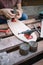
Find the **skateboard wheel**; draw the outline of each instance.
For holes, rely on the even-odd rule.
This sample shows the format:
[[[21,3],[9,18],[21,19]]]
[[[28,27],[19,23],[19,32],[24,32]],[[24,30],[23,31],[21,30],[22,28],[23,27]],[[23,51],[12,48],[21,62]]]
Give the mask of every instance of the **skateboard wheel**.
[[[32,39],[34,37],[28,34],[24,34],[24,36],[28,39]]]
[[[25,43],[22,43],[20,46],[20,50],[19,51],[21,55],[27,55],[29,52],[29,44]]]
[[[12,22],[16,22],[15,18],[12,18]]]
[[[30,41],[29,43],[30,47],[30,51],[32,52],[36,52],[37,51],[38,43],[34,41]]]

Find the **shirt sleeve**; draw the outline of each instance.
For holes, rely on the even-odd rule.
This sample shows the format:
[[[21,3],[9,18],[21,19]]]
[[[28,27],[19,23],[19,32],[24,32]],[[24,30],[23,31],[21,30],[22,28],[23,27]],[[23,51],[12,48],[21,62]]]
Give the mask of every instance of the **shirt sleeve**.
[[[21,0],[17,0],[17,4],[21,3]]]
[[[1,0],[0,1],[0,9],[4,8],[4,7]]]

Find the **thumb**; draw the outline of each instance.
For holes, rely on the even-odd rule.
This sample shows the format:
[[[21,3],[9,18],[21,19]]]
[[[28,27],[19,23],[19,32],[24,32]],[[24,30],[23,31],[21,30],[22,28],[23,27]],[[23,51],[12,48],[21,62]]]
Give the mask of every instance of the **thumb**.
[[[10,9],[10,11],[15,11],[12,9]]]

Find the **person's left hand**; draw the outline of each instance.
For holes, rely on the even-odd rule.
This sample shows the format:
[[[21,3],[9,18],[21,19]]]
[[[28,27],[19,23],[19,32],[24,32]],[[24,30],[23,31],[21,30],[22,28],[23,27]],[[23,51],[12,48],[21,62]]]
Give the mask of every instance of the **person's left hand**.
[[[18,19],[20,19],[22,16],[23,11],[21,10],[16,10],[17,12],[15,17]]]

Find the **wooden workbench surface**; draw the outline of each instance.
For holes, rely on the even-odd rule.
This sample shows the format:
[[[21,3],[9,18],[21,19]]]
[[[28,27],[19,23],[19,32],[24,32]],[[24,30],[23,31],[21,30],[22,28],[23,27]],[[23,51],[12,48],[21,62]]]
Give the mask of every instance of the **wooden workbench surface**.
[[[12,33],[10,29],[10,32],[6,34],[6,33],[2,33],[0,32],[0,51],[6,51],[7,52],[9,50],[15,48],[19,46],[19,44],[21,44],[23,41],[21,41],[21,40],[17,39],[17,37],[15,37]],[[19,49],[16,50],[16,51],[12,51],[8,53],[9,59],[10,59],[10,65],[12,65],[12,64],[18,64],[23,62],[23,59],[25,61],[41,53],[43,53],[43,40],[38,42],[38,49],[37,52],[31,53],[30,51],[29,54],[27,56],[22,56],[19,54]],[[40,25],[40,22],[38,22],[34,20],[33,24],[31,24],[32,22],[31,23],[28,20],[22,23],[25,23],[27,26],[29,26],[30,28],[33,28],[33,24],[36,26]],[[0,29],[5,29],[5,28],[7,29],[7,28],[9,28],[7,24],[2,24],[2,25],[0,25]],[[40,35],[37,33],[38,36]],[[28,21],[28,24],[26,23]],[[35,22],[35,23],[34,23]]]
[[[10,60],[10,64],[13,65],[11,64],[17,65],[21,63],[34,57],[42,53],[43,53],[43,41],[39,41],[41,42],[38,42],[38,47],[37,51],[33,53],[31,52],[29,52],[29,54],[25,56],[21,56],[19,52],[19,50],[14,51],[9,53],[8,54]]]
[[[23,42],[21,41],[15,37],[9,28],[7,24],[1,24],[0,27],[0,29],[9,29],[10,30],[9,33],[5,34],[7,33],[0,32],[0,51],[5,50],[11,49],[11,48],[16,46],[21,43]],[[33,25],[34,24],[30,24],[32,23],[36,22],[35,23],[34,25],[36,26],[37,26],[41,23],[38,22],[37,24],[37,21],[34,19],[30,19],[32,20],[27,20],[24,22],[25,21],[21,21],[26,24],[28,27],[33,28]],[[37,32],[37,36],[40,36],[38,34]]]

